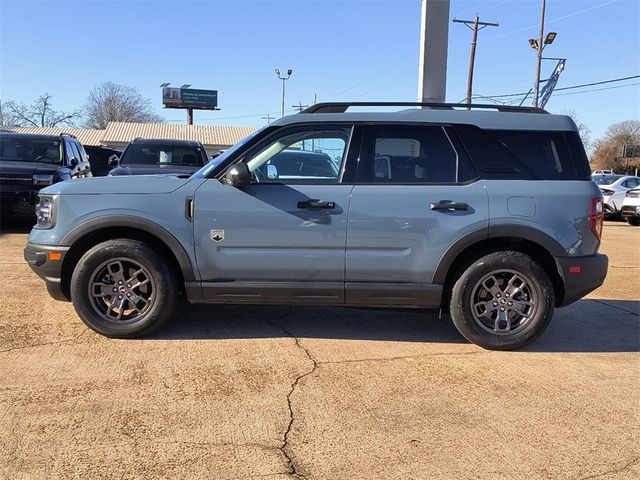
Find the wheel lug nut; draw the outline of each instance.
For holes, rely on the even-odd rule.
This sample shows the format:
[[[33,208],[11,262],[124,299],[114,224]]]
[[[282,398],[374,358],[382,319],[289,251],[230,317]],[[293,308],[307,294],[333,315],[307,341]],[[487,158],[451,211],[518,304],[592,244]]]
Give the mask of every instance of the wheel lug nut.
[[[123,283],[123,281],[119,281],[118,284],[122,285]]]
[[[501,294],[499,292],[496,296],[499,298],[500,296],[501,298]]]
[[[116,292],[118,290],[115,288],[113,288],[113,292]]]
[[[512,302],[508,302],[508,305],[511,306],[514,304]]]
[[[506,293],[506,297],[509,297],[511,295],[508,293]]]
[[[127,287],[130,288],[131,288],[131,284],[127,284]]]
[[[127,297],[131,297],[131,293],[127,293]]]
[[[503,307],[500,308],[501,311],[505,311],[505,308]]]
[[[124,297],[122,295],[118,295],[118,298],[121,299]]]
[[[497,302],[493,302],[493,305],[496,306],[499,304]]]

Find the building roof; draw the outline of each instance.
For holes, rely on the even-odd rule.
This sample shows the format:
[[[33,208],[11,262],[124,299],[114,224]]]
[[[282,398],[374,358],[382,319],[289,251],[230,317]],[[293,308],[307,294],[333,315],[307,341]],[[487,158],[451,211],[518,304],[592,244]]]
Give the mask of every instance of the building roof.
[[[101,140],[103,144],[122,143],[127,143],[138,137],[189,140],[199,141],[205,145],[211,145],[230,146],[235,144],[258,129],[254,127],[202,125],[187,125],[156,123],[151,124],[141,123],[109,122]]]
[[[63,133],[69,134],[75,136],[84,145],[91,145],[96,146],[101,145],[101,139],[105,131],[103,130],[92,129],[72,128],[44,127],[3,127],[3,130],[8,131],[12,131],[17,133],[47,135],[53,135],[58,136]]]

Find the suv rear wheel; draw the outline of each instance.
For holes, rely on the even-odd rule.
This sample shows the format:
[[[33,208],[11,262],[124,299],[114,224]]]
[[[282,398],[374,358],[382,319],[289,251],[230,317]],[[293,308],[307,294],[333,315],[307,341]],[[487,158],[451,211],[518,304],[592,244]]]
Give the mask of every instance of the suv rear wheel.
[[[477,260],[467,267],[454,285],[451,296],[450,311],[453,322],[462,335],[470,341],[484,348],[494,350],[510,350],[520,348],[530,343],[544,332],[553,314],[555,302],[553,286],[547,274],[542,267],[529,256],[521,252],[511,251],[502,251],[489,254]]]
[[[117,239],[104,242],[93,247],[84,254],[76,266],[71,279],[71,297],[76,311],[85,324],[94,331],[109,337],[122,338],[143,336],[158,328],[168,320],[175,308],[178,291],[174,274],[157,252],[141,241],[129,239]]]

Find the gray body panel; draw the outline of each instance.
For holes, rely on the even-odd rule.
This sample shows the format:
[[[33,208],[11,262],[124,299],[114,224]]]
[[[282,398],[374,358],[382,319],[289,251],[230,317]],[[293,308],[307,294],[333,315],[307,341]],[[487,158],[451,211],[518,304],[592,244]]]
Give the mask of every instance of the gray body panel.
[[[450,245],[471,232],[479,232],[486,238],[489,225],[488,202],[487,195],[482,182],[477,181],[467,185],[356,185],[353,189],[349,219],[346,261],[346,295],[348,303],[364,303],[373,302],[392,288],[385,284],[394,284],[396,290],[407,289],[417,291],[431,283],[438,263]],[[469,209],[456,211],[430,210],[430,204],[442,201],[466,203]],[[407,303],[424,304],[422,298],[404,298]],[[361,293],[368,286],[371,290],[369,297]]]
[[[243,284],[253,291],[251,282],[283,284],[287,282],[320,283],[333,291],[337,286],[341,302],[343,293],[346,229],[351,185],[295,185],[263,184],[237,188],[223,184],[216,179],[205,180],[195,193],[194,214],[195,221],[194,236],[198,267],[204,283],[203,294],[205,298],[239,290]],[[317,199],[335,202],[334,209],[298,209],[298,202]],[[224,238],[217,241],[212,239],[212,230],[223,231]],[[256,295],[249,291],[247,295]]]

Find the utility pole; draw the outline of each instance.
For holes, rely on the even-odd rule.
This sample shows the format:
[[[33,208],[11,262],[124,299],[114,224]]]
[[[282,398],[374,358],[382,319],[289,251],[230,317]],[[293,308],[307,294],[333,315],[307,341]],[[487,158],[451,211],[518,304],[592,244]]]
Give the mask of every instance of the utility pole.
[[[268,124],[270,124],[270,121],[276,118],[274,117],[269,114],[265,115],[267,116],[262,116],[261,119],[266,119]]]
[[[468,79],[466,101],[468,110],[471,108],[473,79],[476,48],[478,31],[488,26],[498,27],[499,25],[496,21],[495,23],[487,22],[479,22],[479,17],[476,13],[474,20],[463,20],[453,19],[453,23],[461,23],[463,24],[472,30],[472,37],[470,57],[469,66]]]
[[[535,89],[534,98],[534,106],[539,107],[540,84],[541,62],[544,45],[543,41],[546,0],[542,0],[541,13],[540,29],[539,34],[537,45],[537,56],[536,75],[534,89]]]
[[[281,112],[281,116],[284,117],[285,107],[284,108],[285,102],[285,82],[290,78],[292,73],[292,69],[288,69],[286,78],[283,74],[282,77],[279,68],[275,68],[275,72],[277,76],[282,82],[282,93]]]
[[[302,112],[304,109],[308,107],[308,105],[302,105],[301,101],[300,100],[298,105],[292,105],[292,107],[293,109],[299,111],[297,112]]]
[[[446,94],[446,84],[447,64],[450,0],[421,0],[421,19],[417,100],[421,102],[433,102],[440,103],[445,102]]]

